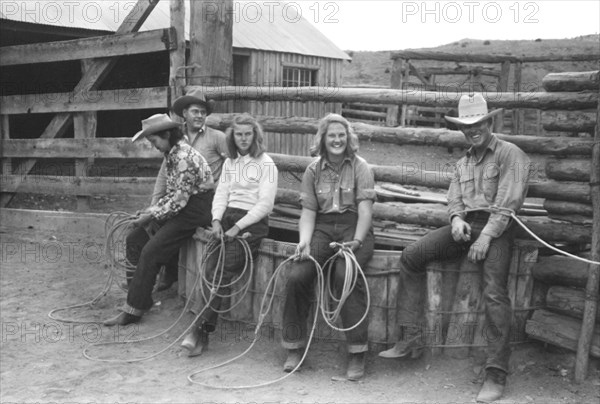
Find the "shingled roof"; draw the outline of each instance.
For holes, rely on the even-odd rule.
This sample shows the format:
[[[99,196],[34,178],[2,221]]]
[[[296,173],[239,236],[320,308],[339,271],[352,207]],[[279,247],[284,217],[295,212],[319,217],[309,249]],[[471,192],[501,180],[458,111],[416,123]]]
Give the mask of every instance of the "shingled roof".
[[[245,2],[235,1],[233,10],[228,11],[233,13],[233,47],[316,56],[334,59],[350,60],[351,58],[304,18],[296,3],[272,2]],[[132,1],[61,1],[22,0],[11,2],[1,2],[0,19],[66,28],[79,29],[110,33],[116,30],[136,2]],[[164,0],[159,2],[142,27],[141,31],[169,27],[169,0]],[[216,9],[217,3],[205,2],[205,15],[218,12],[228,12]],[[189,40],[189,16],[185,30]],[[190,15],[189,2],[186,2],[186,16]]]

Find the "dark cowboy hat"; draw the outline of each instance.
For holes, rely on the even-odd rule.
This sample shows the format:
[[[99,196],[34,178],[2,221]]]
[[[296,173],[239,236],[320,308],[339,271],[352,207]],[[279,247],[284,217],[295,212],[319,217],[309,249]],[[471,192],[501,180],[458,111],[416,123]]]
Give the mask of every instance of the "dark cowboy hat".
[[[193,89],[187,94],[176,99],[173,104],[172,109],[178,116],[182,116],[183,109],[187,108],[190,104],[199,104],[205,107],[207,111],[207,115],[210,115],[212,112],[212,101],[210,100],[207,101],[205,95],[198,89]]]
[[[458,117],[445,116],[445,119],[453,123],[460,125],[471,125],[491,117],[501,112],[503,109],[498,109],[488,112],[487,103],[481,93],[473,93],[475,94],[461,96],[458,106]]]
[[[178,123],[172,121],[168,115],[164,114],[156,114],[142,121],[142,130],[136,133],[132,138],[132,143],[147,136],[156,133],[164,131],[170,129],[179,127]]]

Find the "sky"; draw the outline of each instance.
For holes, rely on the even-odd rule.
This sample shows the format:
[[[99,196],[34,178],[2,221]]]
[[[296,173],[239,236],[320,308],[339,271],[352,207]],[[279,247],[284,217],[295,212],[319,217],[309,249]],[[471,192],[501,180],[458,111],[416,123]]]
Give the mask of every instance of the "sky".
[[[395,50],[437,46],[455,42],[465,38],[486,40],[531,39],[560,39],[600,33],[600,0],[573,1],[565,0],[518,1],[514,0],[480,1],[415,1],[393,0],[384,1],[350,0],[321,1],[311,0],[301,0],[292,3],[301,6],[303,17],[312,23],[342,50]]]

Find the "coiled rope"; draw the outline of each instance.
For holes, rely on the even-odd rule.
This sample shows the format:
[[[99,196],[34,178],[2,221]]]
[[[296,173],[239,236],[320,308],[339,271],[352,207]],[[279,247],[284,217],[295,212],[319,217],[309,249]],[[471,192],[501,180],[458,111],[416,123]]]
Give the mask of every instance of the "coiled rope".
[[[307,343],[300,361],[290,372],[276,379],[260,383],[249,385],[226,386],[222,385],[213,385],[194,379],[196,375],[225,366],[243,357],[252,349],[259,338],[259,333],[265,318],[271,309],[274,298],[279,275],[286,267],[289,262],[296,260],[301,256],[297,253],[280,263],[270,278],[262,298],[258,320],[254,332],[254,337],[249,347],[238,355],[221,363],[192,372],[187,377],[189,382],[209,388],[222,389],[247,389],[268,386],[284,380],[296,372],[304,361],[306,357],[313,339],[317,324],[319,310],[327,324],[336,331],[349,331],[361,324],[366,318],[370,305],[370,297],[366,281],[366,276],[356,259],[353,252],[346,244],[332,242],[329,247],[339,250],[327,260],[322,267],[311,255],[307,257],[315,266],[317,275],[316,286],[316,302],[313,320]],[[356,286],[359,276],[363,277],[367,298],[367,303],[364,314],[359,321],[347,328],[338,328],[334,323],[338,318],[343,305]],[[340,297],[336,298],[330,283],[331,276],[327,276],[327,282],[324,275],[335,263],[338,258],[345,259],[345,278]],[[331,310],[329,302],[330,298],[337,305]]]

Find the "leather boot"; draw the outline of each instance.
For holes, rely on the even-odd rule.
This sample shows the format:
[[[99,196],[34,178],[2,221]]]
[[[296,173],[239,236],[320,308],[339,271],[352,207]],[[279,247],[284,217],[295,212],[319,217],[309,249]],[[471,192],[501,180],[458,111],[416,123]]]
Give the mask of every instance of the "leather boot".
[[[391,348],[385,351],[380,352],[379,356],[383,358],[401,358],[409,356],[413,359],[419,358],[423,352],[423,346],[418,335],[412,338],[407,341],[399,341]]]
[[[120,314],[103,322],[104,325],[106,326],[123,325],[121,326],[127,325],[132,323],[136,323],[141,320],[141,316],[138,316],[124,312],[121,312]]]
[[[288,373],[293,371],[297,367],[300,365],[304,351],[301,347],[300,349],[288,349],[288,355],[283,367],[284,372]]]
[[[189,351],[188,353],[188,357],[193,357],[201,355],[208,346],[208,333],[203,326],[195,327],[187,334],[182,343],[181,346]]]
[[[494,368],[487,368],[486,373],[485,380],[481,389],[477,397],[477,402],[490,403],[497,400],[501,398],[506,384],[506,372],[500,369]]]
[[[350,356],[347,371],[346,378],[351,381],[355,381],[359,380],[364,377],[365,369],[366,352],[362,352],[360,353],[354,353],[350,354]]]

